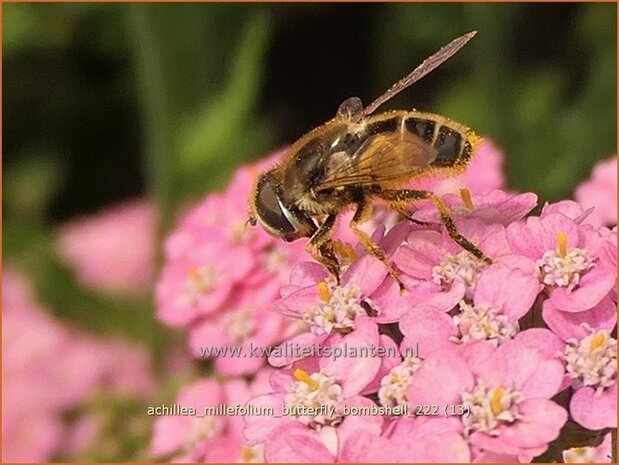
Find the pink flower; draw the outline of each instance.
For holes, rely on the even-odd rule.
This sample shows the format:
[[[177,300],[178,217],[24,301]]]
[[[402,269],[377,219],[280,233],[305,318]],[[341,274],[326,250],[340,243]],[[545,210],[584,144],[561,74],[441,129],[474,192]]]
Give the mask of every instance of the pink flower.
[[[377,358],[344,357],[339,359],[321,358],[300,362],[294,366],[292,372],[278,372],[271,377],[273,392],[253,399],[247,404],[256,407],[270,407],[274,413],[266,417],[245,416],[244,436],[250,445],[264,444],[265,458],[270,462],[310,461],[315,462],[343,460],[351,449],[346,447],[348,440],[363,431],[369,432],[376,436],[380,435],[384,421],[383,417],[375,415],[345,415],[345,408],[356,407],[370,407],[374,403],[359,394],[375,376],[380,365]],[[367,317],[360,320],[358,330],[341,338],[337,345],[360,348],[378,344],[378,328],[369,322]]]
[[[552,331],[563,340],[567,340],[574,337],[583,338],[588,334],[586,327],[605,330],[611,333],[617,322],[617,310],[616,305],[611,296],[607,296],[591,309],[580,312],[566,312],[557,309],[551,300],[546,300],[543,304],[543,310],[542,315],[545,322]]]
[[[616,304],[610,297],[606,297],[592,309],[583,312],[573,313],[558,311],[550,301],[544,302],[543,316],[548,325],[565,343],[560,356],[566,365],[567,377],[575,391],[570,402],[570,413],[576,422],[589,429],[601,429],[607,427],[616,427],[617,375],[617,340],[610,335],[617,322]]]
[[[367,430],[361,430],[351,437],[344,446],[346,453],[342,458],[343,461],[355,463],[389,463],[394,462],[417,463],[461,463],[470,461],[470,453],[468,445],[465,440],[458,432],[458,423],[454,419],[422,417],[415,419],[405,418],[394,422],[393,427],[382,436],[378,437]]]
[[[127,399],[147,398],[151,396],[154,388],[148,354],[134,344],[117,340],[103,340],[56,321],[34,299],[29,283],[14,270],[4,268],[3,273],[3,436],[4,441],[3,460],[8,461],[49,461],[60,455],[67,457],[82,446],[80,438],[90,440],[88,435],[72,436],[73,423],[65,421],[66,412],[81,412],[74,421],[84,421],[96,414],[87,408],[88,403],[98,397],[108,400],[120,397]],[[71,440],[66,443],[68,434]]]
[[[575,199],[586,209],[593,208],[593,212],[587,217],[586,222],[596,226],[609,225],[613,225],[617,224],[617,158],[613,157],[605,161],[600,162],[594,167],[591,178],[579,185],[576,190],[575,195]]]
[[[606,330],[597,330],[581,339],[568,339],[565,354],[567,372],[573,380],[573,386],[575,390],[570,402],[570,412],[574,420],[586,428],[594,430],[608,427],[617,428],[617,412],[617,362],[616,358],[617,342]]]
[[[215,244],[220,243],[221,238],[214,233],[207,242],[195,249],[188,251],[180,257],[167,263],[162,270],[161,277],[157,287],[158,317],[167,324],[173,326],[185,326],[204,316],[208,315],[220,310],[232,292],[235,283],[247,277],[253,267],[253,258],[249,250],[239,248],[238,250],[215,247]],[[234,265],[230,259],[230,255],[235,257]]]
[[[104,292],[117,293],[139,294],[147,292],[153,281],[154,275],[155,240],[157,216],[154,205],[147,200],[136,200],[121,204],[90,216],[73,220],[59,229],[56,244],[56,248],[61,259],[75,271],[77,279],[84,285]]]
[[[563,367],[558,360],[548,358],[540,351],[513,339],[501,345],[488,355],[488,343],[481,343],[485,349],[466,356],[457,354],[452,350],[437,350],[428,355],[420,369],[415,373],[408,389],[409,403],[421,405],[439,405],[439,411],[450,405],[462,405],[471,413],[460,417],[461,431],[476,454],[484,451],[517,456],[523,461],[528,461],[544,452],[550,442],[557,438],[561,428],[567,420],[567,411],[550,400],[560,389],[563,376]]]
[[[416,371],[424,364],[421,358],[411,354],[407,354],[403,349],[404,355],[404,359],[397,364],[391,364],[390,370],[385,373],[381,373],[380,386],[377,393],[379,402],[382,406],[389,407],[409,406],[407,395],[408,388]]]
[[[498,223],[506,226],[510,223],[521,219],[537,205],[537,197],[534,193],[509,194],[501,190],[495,190],[478,194],[471,194],[467,189],[458,194],[446,194],[441,198],[454,217],[478,218],[489,224]],[[439,223],[440,215],[437,209],[428,207],[415,212],[413,217],[419,221]]]
[[[448,347],[455,343],[464,343],[477,340],[490,340],[496,345],[513,338],[519,330],[518,320],[529,311],[535,300],[539,290],[537,279],[519,269],[511,269],[501,264],[494,264],[483,270],[476,284],[471,302],[460,300],[458,312],[448,314],[432,308],[416,308],[405,314],[399,321],[400,330],[404,335],[402,347],[413,347],[418,343],[424,356],[435,349]]]
[[[526,462],[542,455],[556,439],[568,418],[567,397],[573,393],[569,407],[573,419],[588,429],[610,428],[616,404],[616,340],[610,335],[616,324],[616,232],[587,222],[591,212],[572,200],[545,205],[540,216],[526,217],[536,205],[537,195],[502,192],[501,154],[486,142],[465,176],[446,181],[432,180],[418,184],[440,194],[461,233],[492,259],[491,265],[462,248],[449,235],[434,205],[422,201],[412,213],[416,221],[402,220],[383,205],[365,228],[399,272],[407,291],[402,293],[385,265],[368,253],[344,223],[335,231],[341,267],[339,282],[318,263],[306,261],[303,240],[288,245],[247,224],[247,197],[261,166],[241,168],[226,191],[213,195],[184,215],[166,243],[166,261],[158,287],[158,316],[167,324],[186,328],[195,357],[214,357],[215,374],[261,376],[265,356],[277,368],[270,376],[270,387],[250,395],[246,380],[205,381],[186,387],[179,397],[178,403],[215,405],[250,399],[246,408],[267,410],[265,415],[247,414],[239,426],[239,417],[159,418],[151,449],[157,458],[190,461],[233,461],[239,458],[272,462],[462,462]],[[438,407],[438,416],[401,417],[390,409],[412,410],[425,405]],[[213,356],[214,349],[236,350],[226,356]],[[350,414],[353,408],[363,408],[376,414]]]
[[[229,187],[222,193],[209,195],[203,202],[187,211],[179,221],[177,227],[165,241],[166,260],[156,289],[157,301],[157,314],[160,320],[171,326],[187,328],[191,333],[194,354],[198,355],[200,340],[207,333],[213,340],[231,342],[229,331],[234,329],[223,327],[226,318],[233,318],[239,324],[244,321],[249,324],[267,321],[263,310],[274,300],[279,288],[286,283],[292,266],[306,258],[303,241],[287,244],[281,243],[260,228],[253,228],[247,223],[248,213],[247,200],[256,177],[264,166],[272,162],[282,154],[277,152],[268,160],[254,166],[242,167],[235,175]],[[280,342],[274,339],[278,324],[264,330],[258,328],[258,341],[270,343]],[[234,310],[253,302],[252,307],[262,306],[261,311],[252,310],[250,318],[241,318],[240,314],[233,316]],[[252,363],[255,369],[262,362],[256,360],[246,360],[248,364],[235,366],[236,370],[247,370]],[[233,369],[232,363],[227,363],[228,369]],[[219,316],[223,310],[228,316]],[[249,341],[247,333],[242,339]],[[240,339],[238,334],[231,338]],[[256,293],[262,296],[256,300]]]
[[[259,352],[279,342],[286,330],[286,324],[282,316],[266,310],[276,298],[279,292],[279,286],[275,283],[271,282],[251,295],[247,294],[233,295],[228,301],[228,308],[202,320],[191,329],[189,343],[193,353],[197,357],[206,357],[205,348],[220,349],[231,349],[230,352],[215,354],[215,366],[217,370],[228,375],[249,374],[256,372],[266,362],[266,355]],[[232,352],[241,349],[239,353]]]
[[[288,345],[303,347],[319,344],[329,344],[332,337],[349,334],[357,329],[357,320],[361,318],[367,319],[372,324],[394,322],[405,311],[403,305],[405,301],[401,296],[397,285],[393,279],[387,276],[387,270],[384,264],[370,255],[364,255],[350,265],[341,277],[341,282],[338,286],[322,266],[314,263],[302,263],[293,270],[290,285],[283,290],[283,297],[272,306],[273,310],[281,314],[303,321],[308,326],[306,332],[302,332],[287,342]],[[390,250],[398,242],[399,232],[396,228],[380,242],[386,250]],[[295,361],[295,357],[272,355],[269,359],[270,363],[276,366],[282,366]]]
[[[270,374],[270,369],[258,374],[254,381],[250,384],[240,379],[219,383],[213,379],[198,380],[182,388],[173,404],[164,404],[157,406],[162,412],[153,411],[152,415],[159,415],[154,424],[154,431],[149,452],[154,457],[174,456],[174,461],[189,462],[216,462],[263,461],[263,447],[259,445],[255,447],[246,444],[242,437],[243,420],[240,414],[218,413],[217,408],[222,406],[232,408],[243,407],[249,398],[268,391],[267,379]],[[181,412],[180,408],[185,408],[185,414]]]
[[[60,448],[64,427],[60,421],[60,415],[65,403],[63,393],[47,386],[49,372],[59,369],[57,365],[50,363],[61,354],[63,349],[68,343],[65,332],[48,317],[34,300],[28,284],[24,278],[12,270],[4,268],[3,273],[2,299],[3,307],[2,343],[3,361],[3,387],[2,431],[3,445],[2,458],[4,462],[45,461],[51,460],[56,451]]]
[[[404,274],[402,278],[409,291],[409,301],[412,308],[432,308],[442,311],[448,311],[461,301],[466,296],[471,296],[481,271],[489,265],[462,248],[444,231],[440,232],[426,229],[418,229],[411,232],[405,244],[398,248],[394,254],[393,261]],[[509,252],[505,239],[505,229],[499,224],[488,225],[479,219],[461,219],[458,223],[459,231],[482,250],[487,256],[495,260]]]
[[[537,261],[541,282],[546,285],[554,306],[562,311],[579,312],[592,308],[610,292],[616,282],[616,272],[601,251],[606,239],[589,225],[581,224],[560,212],[565,210],[547,205],[541,217],[530,217],[524,222],[511,223],[507,229],[507,239],[514,252]],[[568,209],[570,204],[563,204]]]

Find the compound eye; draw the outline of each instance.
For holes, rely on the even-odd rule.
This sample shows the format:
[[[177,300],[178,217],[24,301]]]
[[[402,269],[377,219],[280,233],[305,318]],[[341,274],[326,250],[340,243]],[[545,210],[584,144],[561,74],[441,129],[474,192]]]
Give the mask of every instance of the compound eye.
[[[271,233],[279,236],[286,240],[292,237],[296,237],[296,229],[287,218],[286,213],[290,214],[283,205],[275,188],[272,178],[267,174],[259,181],[256,200],[256,211],[261,220]]]

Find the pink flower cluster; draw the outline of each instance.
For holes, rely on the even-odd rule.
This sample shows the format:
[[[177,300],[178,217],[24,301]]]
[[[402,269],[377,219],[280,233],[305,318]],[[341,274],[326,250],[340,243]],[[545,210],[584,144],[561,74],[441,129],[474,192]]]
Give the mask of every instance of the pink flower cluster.
[[[3,445],[2,458],[4,462],[44,462],[60,458],[74,459],[84,450],[94,445],[101,433],[97,428],[100,421],[95,409],[85,408],[89,402],[106,402],[115,397],[134,398],[149,398],[155,393],[148,354],[142,347],[122,341],[99,339],[76,328],[70,327],[53,318],[36,302],[29,284],[22,275],[10,268],[4,268],[2,283],[2,333],[3,380],[2,431]],[[68,413],[72,413],[72,421],[65,421]]]
[[[244,379],[198,381],[182,390],[176,402],[193,404],[242,403],[250,410],[241,428],[235,418],[158,419],[152,446],[153,455],[192,461],[340,462],[529,462],[547,451],[570,419],[583,429],[608,431],[616,426],[617,373],[616,350],[616,229],[606,227],[613,219],[605,211],[600,220],[588,206],[570,200],[544,205],[536,214],[537,196],[531,193],[520,194],[503,191],[502,154],[486,142],[466,174],[457,179],[423,182],[441,195],[451,211],[459,231],[493,260],[490,265],[458,246],[447,233],[433,205],[422,203],[412,213],[418,223],[407,221],[374,222],[373,237],[400,271],[407,290],[402,293],[381,262],[354,243],[339,285],[320,264],[303,257],[302,245],[278,243],[259,229],[246,230],[246,199],[260,166],[241,169],[225,193],[213,195],[186,215],[166,243],[166,262],[157,290],[159,318],[169,325],[188,328],[191,347],[245,345],[278,346],[267,359],[272,368],[240,358],[216,358],[214,368],[224,375],[257,374],[250,384]],[[615,173],[606,163],[577,192],[602,205],[603,187]],[[609,202],[617,196],[615,191],[606,193]],[[288,353],[288,346],[307,350]],[[566,451],[569,457],[582,452]]]
[[[152,286],[155,273],[155,247],[157,215],[154,203],[144,200],[135,200],[120,204],[88,217],[76,219],[62,226],[58,232],[56,243],[56,249],[62,261],[73,270],[81,284],[106,293],[135,295],[146,293]]]
[[[201,357],[201,347],[267,346],[280,342],[288,332],[294,330],[284,317],[268,311],[267,307],[278,297],[280,288],[287,280],[293,265],[307,259],[302,241],[284,246],[259,228],[253,228],[248,224],[247,202],[255,176],[278,156],[256,166],[240,168],[225,192],[209,196],[204,202],[186,213],[165,243],[165,263],[156,291],[158,319],[170,326],[186,328],[189,332],[189,345],[195,356]],[[215,360],[216,369],[227,374],[254,374],[265,364],[265,359],[257,357],[238,358],[222,355]]]

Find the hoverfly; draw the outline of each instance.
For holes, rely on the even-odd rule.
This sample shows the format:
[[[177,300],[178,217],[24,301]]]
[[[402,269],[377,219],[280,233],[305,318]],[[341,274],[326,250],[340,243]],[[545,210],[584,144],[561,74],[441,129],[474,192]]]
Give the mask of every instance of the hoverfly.
[[[480,259],[490,261],[477,247],[458,232],[448,209],[438,196],[430,191],[403,188],[411,178],[435,174],[451,176],[463,172],[482,139],[467,127],[439,115],[415,111],[394,111],[372,115],[378,107],[429,73],[455,54],[475,35],[474,31],[455,39],[427,59],[364,109],[359,98],[351,97],[341,104],[334,118],[300,138],[287,152],[279,164],[259,176],[250,199],[250,222],[253,226],[258,222],[272,235],[289,242],[304,237],[310,237],[306,250],[339,280],[340,267],[331,233],[338,215],[349,206],[355,206],[356,210],[350,224],[352,230],[366,249],[385,264],[391,276],[404,288],[396,268],[388,262],[385,253],[359,226],[371,216],[373,199],[382,199],[393,210],[410,219],[406,207],[417,200],[430,199],[438,209],[442,220],[454,241]]]

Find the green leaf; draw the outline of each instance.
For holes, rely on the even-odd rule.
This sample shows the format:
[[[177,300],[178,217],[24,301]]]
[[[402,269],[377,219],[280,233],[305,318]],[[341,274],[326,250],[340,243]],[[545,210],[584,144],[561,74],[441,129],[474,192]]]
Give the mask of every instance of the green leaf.
[[[239,148],[239,140],[248,139],[247,129],[255,109],[262,84],[263,67],[269,32],[269,23],[267,17],[262,14],[256,14],[249,22],[241,35],[242,39],[231,67],[227,86],[222,92],[205,105],[195,114],[185,118],[185,123],[178,128],[179,163],[183,176],[191,177],[198,170],[202,170],[214,160],[223,161],[232,157],[238,161],[238,155],[234,157]]]

